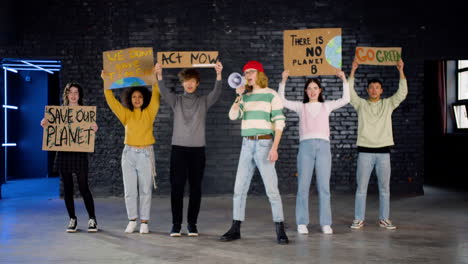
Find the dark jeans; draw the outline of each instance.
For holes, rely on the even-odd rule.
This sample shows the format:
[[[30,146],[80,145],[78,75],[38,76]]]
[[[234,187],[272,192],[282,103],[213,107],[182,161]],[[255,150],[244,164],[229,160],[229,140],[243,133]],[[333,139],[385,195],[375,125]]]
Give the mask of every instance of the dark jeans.
[[[76,172],[79,190],[84,201],[89,217],[90,218],[95,218],[95,214],[94,203],[92,195],[88,185],[88,172]],[[70,218],[76,218],[75,212],[74,201],[73,195],[74,197],[73,182],[72,173],[61,173],[64,187],[64,198],[66,207]]]
[[[188,178],[190,190],[188,213],[187,220],[189,224],[196,224],[200,208],[201,200],[201,188],[205,165],[205,147],[186,147],[173,145],[171,151],[170,172],[171,194],[171,205],[173,220],[173,224],[182,224],[183,212],[183,200],[185,184]]]

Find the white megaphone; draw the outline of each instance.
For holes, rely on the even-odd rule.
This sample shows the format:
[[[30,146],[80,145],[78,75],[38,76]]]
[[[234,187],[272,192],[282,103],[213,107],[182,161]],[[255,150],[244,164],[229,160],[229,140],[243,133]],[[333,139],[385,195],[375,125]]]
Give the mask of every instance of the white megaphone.
[[[246,81],[244,77],[240,74],[236,72],[234,72],[230,74],[228,78],[228,83],[230,87],[235,89],[246,84]]]

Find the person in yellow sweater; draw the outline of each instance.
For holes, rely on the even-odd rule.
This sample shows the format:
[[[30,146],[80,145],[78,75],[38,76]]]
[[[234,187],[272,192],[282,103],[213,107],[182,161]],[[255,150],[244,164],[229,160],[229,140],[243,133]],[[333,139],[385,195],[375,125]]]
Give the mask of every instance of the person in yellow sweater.
[[[148,222],[150,218],[150,214],[152,194],[152,187],[156,173],[155,168],[155,161],[153,147],[155,140],[153,133],[153,124],[160,105],[159,89],[155,78],[151,93],[146,86],[136,86],[128,88],[121,95],[121,104],[114,96],[112,90],[104,88],[104,94],[108,105],[113,112],[121,122],[125,129],[124,147],[121,160],[126,206],[129,222],[125,230],[126,233],[133,233],[137,225],[137,218],[139,217],[141,222],[140,227],[140,233],[144,234],[149,233]],[[109,76],[103,71],[100,76],[105,80]]]

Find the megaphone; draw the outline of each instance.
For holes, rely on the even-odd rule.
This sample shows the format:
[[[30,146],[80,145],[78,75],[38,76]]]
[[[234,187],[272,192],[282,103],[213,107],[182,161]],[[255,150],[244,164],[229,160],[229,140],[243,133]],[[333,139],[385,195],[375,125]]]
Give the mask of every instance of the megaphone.
[[[234,72],[230,74],[228,78],[228,83],[230,87],[235,89],[246,84],[246,80],[245,79],[240,73]]]

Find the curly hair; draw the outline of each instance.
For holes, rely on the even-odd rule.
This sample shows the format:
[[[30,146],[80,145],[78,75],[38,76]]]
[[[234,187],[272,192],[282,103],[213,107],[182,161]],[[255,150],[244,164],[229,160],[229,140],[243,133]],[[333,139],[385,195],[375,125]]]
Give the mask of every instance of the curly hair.
[[[64,107],[69,105],[68,94],[70,93],[70,89],[73,87],[77,88],[79,93],[78,105],[83,105],[83,99],[84,95],[83,88],[78,83],[70,82],[71,83],[67,83],[63,91],[63,95],[62,98]]]
[[[182,84],[185,81],[192,79],[194,79],[198,82],[196,83],[200,83],[200,74],[197,70],[189,68],[181,70],[178,74],[179,80]]]
[[[121,101],[124,107],[125,107],[133,111],[134,109],[132,102],[132,96],[135,91],[139,91],[143,96],[143,105],[141,106],[141,110],[143,110],[149,105],[151,98],[152,92],[150,92],[148,88],[145,86],[135,86],[127,88],[123,91],[123,92],[121,96]]]
[[[309,98],[306,91],[310,83],[313,82],[321,89],[321,91],[318,97],[318,101],[320,102],[324,102],[323,95],[323,93],[324,89],[323,89],[319,80],[315,78],[311,78],[313,79],[308,79],[305,84],[304,89],[304,94],[303,103],[307,103],[309,102]]]
[[[257,71],[257,78],[256,83],[260,88],[264,88],[268,87],[268,78],[264,72]],[[252,91],[253,87],[246,84],[245,87],[247,91]]]

